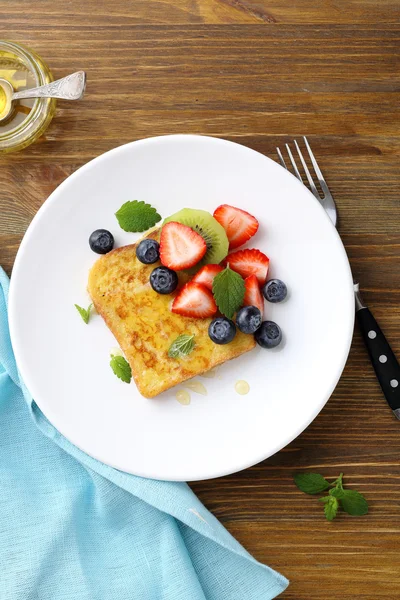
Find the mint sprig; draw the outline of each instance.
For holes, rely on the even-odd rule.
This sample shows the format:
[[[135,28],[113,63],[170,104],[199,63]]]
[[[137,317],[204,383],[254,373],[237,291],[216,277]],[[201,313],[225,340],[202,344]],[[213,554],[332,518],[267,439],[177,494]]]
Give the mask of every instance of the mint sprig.
[[[168,351],[168,356],[171,358],[181,358],[190,354],[193,350],[195,346],[194,335],[183,334],[178,336],[171,345]]]
[[[115,375],[119,378],[126,383],[130,383],[132,376],[131,368],[129,364],[126,359],[122,356],[115,355],[111,355],[110,365]]]
[[[131,232],[142,232],[156,225],[161,220],[161,216],[157,213],[156,209],[149,204],[142,201],[135,200],[131,201],[125,202],[115,214],[120,226],[124,231]]]
[[[213,281],[213,292],[214,298],[220,312],[228,318],[231,319],[236,311],[242,306],[245,293],[245,286],[243,278],[237,273],[229,268],[228,264],[224,270],[217,274]]]
[[[330,488],[327,496],[324,496],[318,500],[324,504],[324,512],[327,519],[331,521],[335,518],[340,507],[347,513],[354,516],[360,516],[368,513],[368,503],[364,496],[360,493],[354,490],[344,489],[343,484],[343,472],[335,481],[330,482],[320,475],[316,473],[299,473],[294,476],[295,483],[300,490],[308,494],[314,495],[322,492]]]
[[[82,307],[76,304],[74,304],[74,305],[81,317],[85,324],[88,324],[90,317],[91,310],[92,306],[92,304],[89,305],[87,309],[85,309]]]

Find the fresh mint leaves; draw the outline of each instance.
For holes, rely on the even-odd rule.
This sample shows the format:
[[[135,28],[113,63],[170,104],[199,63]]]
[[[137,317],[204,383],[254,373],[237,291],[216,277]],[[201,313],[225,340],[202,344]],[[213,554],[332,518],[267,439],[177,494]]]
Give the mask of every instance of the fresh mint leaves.
[[[330,488],[327,496],[322,497],[319,501],[324,504],[324,512],[327,520],[332,521],[336,516],[340,507],[349,514],[355,516],[360,516],[368,513],[368,503],[364,496],[360,493],[354,490],[343,489],[343,473],[341,473],[337,479],[331,483],[317,473],[299,473],[293,476],[295,483],[300,490],[308,494],[314,495],[322,492]]]
[[[225,269],[216,275],[213,281],[213,292],[214,298],[220,312],[228,318],[231,319],[236,311],[242,306],[245,293],[245,286],[243,278],[236,272],[230,269],[228,265]]]
[[[90,317],[91,310],[92,306],[92,304],[89,305],[87,309],[85,309],[76,304],[74,304],[75,308],[76,308],[85,324],[88,324]]]
[[[183,334],[178,336],[171,345],[168,351],[168,356],[171,358],[181,358],[190,354],[193,350],[195,346],[194,337],[196,336],[192,335]]]
[[[298,488],[302,491],[308,494],[317,494],[322,492],[329,488],[332,485],[325,478],[320,475],[316,473],[299,473],[294,476],[294,480]]]
[[[126,359],[122,356],[116,355],[111,355],[110,365],[115,375],[119,378],[126,383],[130,383],[132,376],[131,368],[129,364]]]
[[[362,515],[367,514],[368,510],[368,504],[364,496],[360,493],[354,490],[343,490],[343,494],[340,498],[340,502],[343,509],[346,512],[351,515]]]
[[[123,204],[115,214],[120,226],[124,231],[131,232],[142,232],[156,225],[161,220],[161,216],[157,213],[156,209],[149,204],[143,201],[133,200]]]
[[[333,496],[327,496],[319,500],[323,502],[324,502],[324,512],[327,519],[327,520],[332,521],[336,517],[339,506],[339,503],[337,499]]]

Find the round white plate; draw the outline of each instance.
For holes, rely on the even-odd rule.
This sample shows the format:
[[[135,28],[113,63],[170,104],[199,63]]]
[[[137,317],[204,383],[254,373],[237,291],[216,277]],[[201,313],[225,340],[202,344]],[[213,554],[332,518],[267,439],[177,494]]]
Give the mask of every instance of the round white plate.
[[[60,185],[35,216],[21,244],[12,276],[9,307],[12,343],[22,377],[41,410],[62,434],[88,454],[121,470],[147,477],[171,480],[200,480],[235,472],[271,456],[300,434],[321,410],[335,388],[346,361],[352,337],[354,308],[351,274],[346,254],[337,232],[313,195],[294,177],[271,160],[247,147],[219,139],[187,134],[146,139],[117,148],[85,165]],[[150,401],[139,394],[134,383],[127,385],[116,378],[109,366],[109,352],[117,343],[99,315],[94,315],[86,327],[73,305],[89,305],[86,285],[88,270],[98,257],[89,248],[88,237],[97,227],[112,230],[118,247],[135,241],[139,235],[122,232],[113,213],[126,201],[137,198],[153,204],[164,218],[185,206],[213,211],[221,202],[244,208],[256,216],[262,225],[250,244],[266,253],[271,259],[270,274],[286,281],[290,293],[286,302],[275,305],[266,303],[266,317],[277,322],[284,329],[284,343],[273,351],[258,349],[221,366],[215,379],[201,379],[208,391],[207,397],[191,393],[192,403],[186,407],[176,402],[175,388]],[[244,397],[234,391],[236,380],[247,380],[251,391]]]

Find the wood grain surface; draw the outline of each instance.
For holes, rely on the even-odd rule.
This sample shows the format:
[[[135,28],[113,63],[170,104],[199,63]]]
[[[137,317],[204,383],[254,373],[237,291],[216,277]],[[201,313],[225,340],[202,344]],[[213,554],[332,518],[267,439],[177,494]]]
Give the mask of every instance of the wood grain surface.
[[[180,132],[208,134],[234,140],[275,158],[275,147],[306,133],[324,171],[339,208],[341,233],[356,277],[361,281],[364,296],[400,357],[400,178],[399,99],[400,77],[400,5],[399,0],[71,0],[67,2],[0,0],[0,37],[29,45],[47,60],[57,78],[79,68],[88,72],[87,95],[81,104],[60,103],[54,120],[43,140],[21,153],[0,157],[0,262],[10,274],[20,239],[38,208],[55,188],[82,164],[117,145],[143,137]],[[226,478],[192,485],[204,503],[256,558],[283,572],[292,583],[281,597],[294,600],[400,599],[400,423],[393,417],[384,400],[357,330],[349,360],[335,393],[313,424],[287,448],[256,467]],[[320,503],[296,490],[291,475],[301,469],[318,471],[329,477],[344,471],[346,482],[364,493],[370,504],[370,515],[358,518],[342,515],[330,524],[323,517]]]

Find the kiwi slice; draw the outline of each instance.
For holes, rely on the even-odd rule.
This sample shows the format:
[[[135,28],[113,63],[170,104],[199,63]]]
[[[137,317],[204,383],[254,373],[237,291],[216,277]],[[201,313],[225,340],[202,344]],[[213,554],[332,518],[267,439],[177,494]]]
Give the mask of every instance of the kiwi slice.
[[[202,236],[207,245],[207,251],[203,258],[196,266],[196,270],[206,264],[218,264],[228,255],[229,242],[225,230],[209,212],[197,209],[184,208],[164,220],[164,224],[172,221],[181,223],[191,228]]]

